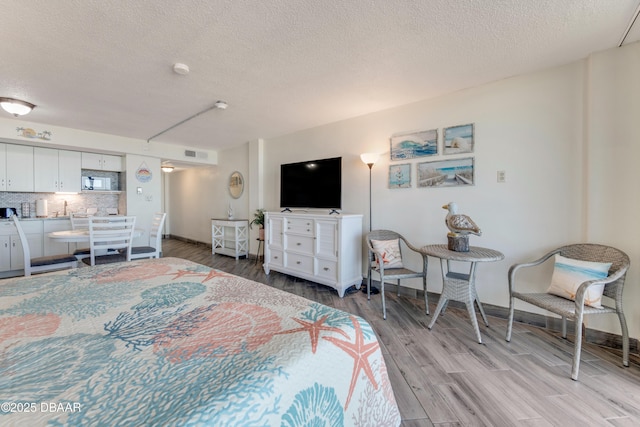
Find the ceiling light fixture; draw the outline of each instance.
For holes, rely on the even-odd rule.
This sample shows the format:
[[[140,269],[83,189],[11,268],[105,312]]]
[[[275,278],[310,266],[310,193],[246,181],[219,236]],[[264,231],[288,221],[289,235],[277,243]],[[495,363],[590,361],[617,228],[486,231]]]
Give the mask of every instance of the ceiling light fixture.
[[[174,166],[173,166],[169,164],[164,164],[162,165],[161,166],[161,170],[166,173],[170,173],[174,170]]]
[[[0,97],[0,105],[3,109],[16,117],[27,114],[33,110],[37,106],[33,104],[25,101],[16,99],[4,97]]]

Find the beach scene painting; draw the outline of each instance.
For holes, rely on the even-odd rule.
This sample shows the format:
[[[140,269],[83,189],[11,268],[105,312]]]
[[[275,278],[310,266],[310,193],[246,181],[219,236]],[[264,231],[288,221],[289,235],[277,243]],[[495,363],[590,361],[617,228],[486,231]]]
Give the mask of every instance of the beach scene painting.
[[[390,154],[391,160],[403,160],[420,157],[436,155],[438,152],[438,129],[421,131],[391,135],[390,142]]]
[[[474,124],[468,124],[464,125],[461,125],[445,128],[443,134],[443,152],[445,155],[450,154],[469,153],[474,151]]]
[[[474,158],[462,158],[457,159],[418,163],[417,168],[417,187],[443,187],[466,186],[474,185]]]
[[[389,189],[407,188],[411,188],[411,164],[401,164],[397,165],[389,165]]]

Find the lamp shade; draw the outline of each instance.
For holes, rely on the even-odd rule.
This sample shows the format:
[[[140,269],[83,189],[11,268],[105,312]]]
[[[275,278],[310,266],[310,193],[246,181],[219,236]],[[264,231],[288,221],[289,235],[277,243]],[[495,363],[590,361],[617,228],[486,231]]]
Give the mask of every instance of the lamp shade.
[[[11,98],[0,97],[0,105],[4,110],[17,117],[18,116],[27,114],[32,111],[35,106],[34,104],[24,101]]]
[[[368,165],[372,165],[376,163],[379,158],[379,153],[364,153],[360,155],[361,159],[364,163]]]

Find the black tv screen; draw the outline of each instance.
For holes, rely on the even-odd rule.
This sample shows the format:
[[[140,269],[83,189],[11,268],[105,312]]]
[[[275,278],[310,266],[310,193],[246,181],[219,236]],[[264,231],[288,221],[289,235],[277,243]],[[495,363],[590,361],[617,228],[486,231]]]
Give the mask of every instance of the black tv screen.
[[[341,209],[341,157],[332,158],[286,164],[281,165],[280,207],[285,208],[318,208]]]

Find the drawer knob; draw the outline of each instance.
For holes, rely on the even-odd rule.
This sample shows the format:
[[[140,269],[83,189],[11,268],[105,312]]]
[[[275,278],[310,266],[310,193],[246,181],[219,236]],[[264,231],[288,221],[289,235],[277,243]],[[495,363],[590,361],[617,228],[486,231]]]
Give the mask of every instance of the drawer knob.
[[[274,259],[278,259],[278,256],[274,256]]]
[[[301,246],[301,243],[299,242],[295,244],[298,246]]]
[[[328,271],[331,269],[328,267],[324,267],[324,271]]]
[[[296,264],[298,264],[298,265],[302,263],[299,261],[297,261]]]

